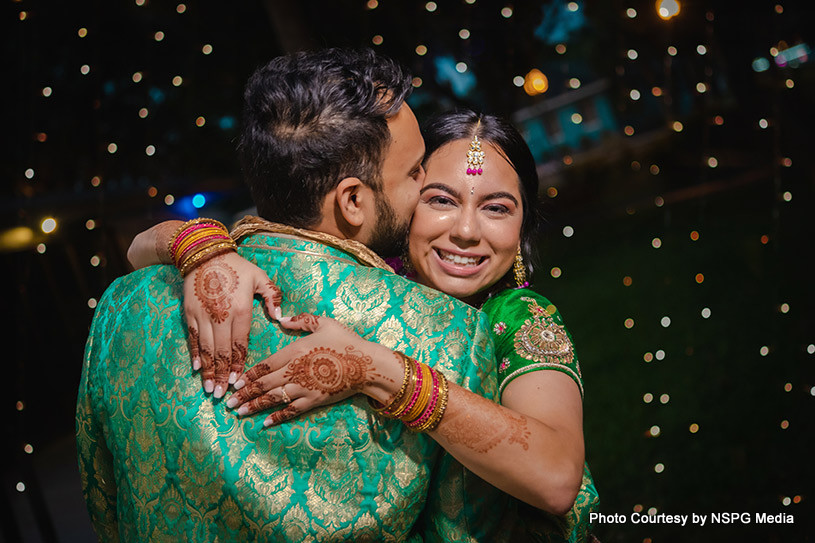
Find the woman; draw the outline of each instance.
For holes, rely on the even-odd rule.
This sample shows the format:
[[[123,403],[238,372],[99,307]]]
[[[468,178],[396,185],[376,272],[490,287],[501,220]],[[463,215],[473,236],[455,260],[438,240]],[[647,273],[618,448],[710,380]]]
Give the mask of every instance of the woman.
[[[551,302],[525,287],[537,218],[534,210],[538,181],[533,158],[522,138],[512,126],[496,117],[456,111],[436,118],[423,130],[427,147],[425,180],[411,226],[408,263],[416,280],[483,309],[492,324],[498,364],[500,406],[454,385],[449,385],[447,409],[430,435],[465,466],[493,485],[524,502],[552,514],[548,516],[520,503],[522,530],[546,541],[584,541],[588,535],[588,511],[596,506],[596,494],[583,458],[582,413],[582,380],[570,337]],[[300,359],[277,353],[239,378],[231,376],[237,390],[226,403],[242,416],[284,403],[289,405],[267,417],[266,424],[275,424],[320,405],[328,404],[365,390],[357,388],[329,394],[310,388],[294,372]],[[379,344],[368,343],[329,318],[304,315],[279,319],[283,327],[312,333],[296,342],[305,345],[341,350],[350,344],[370,358],[375,374],[393,374],[393,365],[405,364],[405,382],[380,383],[396,402],[407,383],[408,365]],[[155,253],[168,244],[171,226],[160,226],[136,239],[128,255],[135,264],[155,263]],[[192,297],[185,297],[188,319],[195,319],[199,326],[210,320]],[[242,268],[251,280],[243,285],[262,285],[266,280],[265,272]],[[211,393],[212,382],[204,384]]]

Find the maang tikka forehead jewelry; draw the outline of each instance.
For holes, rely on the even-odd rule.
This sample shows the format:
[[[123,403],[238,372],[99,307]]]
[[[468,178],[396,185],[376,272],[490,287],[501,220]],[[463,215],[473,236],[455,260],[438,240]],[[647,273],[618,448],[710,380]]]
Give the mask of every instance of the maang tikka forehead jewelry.
[[[484,157],[485,153],[481,150],[481,143],[476,134],[474,135],[469,147],[467,155],[467,169],[466,173],[472,175],[481,174],[484,161]],[[481,121],[480,120],[476,126],[476,132]]]

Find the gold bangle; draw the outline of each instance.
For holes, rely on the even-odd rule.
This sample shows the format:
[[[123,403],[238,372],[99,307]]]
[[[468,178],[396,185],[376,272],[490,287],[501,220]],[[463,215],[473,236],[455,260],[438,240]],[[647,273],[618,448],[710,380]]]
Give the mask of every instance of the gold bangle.
[[[177,266],[181,266],[187,260],[199,252],[217,243],[228,242],[233,240],[225,233],[219,230],[212,231],[206,231],[192,239],[188,244],[186,239],[177,249],[175,260]]]
[[[369,403],[376,413],[390,412],[397,403],[404,395],[408,386],[412,372],[412,363],[404,354],[398,351],[393,352],[403,364],[404,374],[403,381],[400,389],[399,390],[386,405],[384,405],[373,398],[369,398]]]
[[[420,363],[420,367],[423,377],[421,389],[418,398],[412,407],[405,413],[398,418],[408,424],[416,421],[421,415],[427,407],[432,392],[433,382],[432,375],[428,366],[424,364]]]
[[[409,387],[406,390],[405,394],[397,405],[388,411],[386,416],[396,419],[400,418],[404,411],[411,405],[411,401],[416,392],[416,388],[418,380],[419,374],[416,370],[418,366],[418,362],[408,357],[405,357],[405,363],[411,367],[411,371]]]
[[[186,250],[197,241],[198,241],[209,236],[219,235],[228,237],[228,232],[222,229],[215,227],[203,227],[185,236],[178,244],[175,248],[175,255],[178,259],[184,252]]]
[[[184,274],[194,266],[200,263],[209,256],[213,255],[214,252],[224,249],[236,250],[234,242],[223,240],[219,240],[219,241],[206,245],[196,252],[183,260],[178,269]]]
[[[429,420],[434,413],[439,403],[441,391],[441,384],[438,372],[429,367],[430,373],[432,377],[432,386],[429,396],[429,400],[425,408],[416,419],[407,424],[410,429],[415,432],[421,432],[426,426]]]
[[[435,371],[439,377],[439,396],[433,412],[426,423],[415,430],[419,432],[430,432],[436,429],[438,425],[441,421],[446,409],[448,403],[449,393],[448,383],[444,375],[440,371]]]
[[[230,242],[224,241],[220,242],[207,247],[189,258],[179,269],[182,277],[185,277],[188,273],[201,264],[215,257],[228,252],[236,251],[236,244],[230,238]]]
[[[189,262],[193,262],[199,259],[202,255],[207,254],[208,250],[214,247],[218,247],[227,245],[234,246],[234,242],[232,242],[231,238],[225,239],[222,236],[211,240],[205,240],[201,245],[196,247],[190,252],[181,256],[177,263],[177,267],[180,269],[184,268]]]
[[[211,224],[215,226],[219,226],[228,232],[225,226],[217,220],[205,218],[199,218],[187,221],[180,225],[173,234],[168,242],[168,252],[172,257],[173,253],[173,246],[177,237],[181,235],[185,230],[195,225],[204,223]]]

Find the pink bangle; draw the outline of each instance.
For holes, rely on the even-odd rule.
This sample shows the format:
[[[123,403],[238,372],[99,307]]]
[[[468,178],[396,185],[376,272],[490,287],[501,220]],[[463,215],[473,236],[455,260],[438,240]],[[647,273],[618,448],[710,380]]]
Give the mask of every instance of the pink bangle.
[[[420,417],[415,421],[411,423],[406,423],[409,428],[417,428],[423,426],[434,412],[439,396],[439,381],[436,372],[431,368],[429,368],[432,376],[433,376],[433,391],[430,402]]]
[[[170,249],[171,254],[175,254],[174,253],[181,241],[194,231],[203,228],[209,228],[217,225],[210,223],[206,222],[202,222],[190,226],[186,228],[175,237],[173,244]]]

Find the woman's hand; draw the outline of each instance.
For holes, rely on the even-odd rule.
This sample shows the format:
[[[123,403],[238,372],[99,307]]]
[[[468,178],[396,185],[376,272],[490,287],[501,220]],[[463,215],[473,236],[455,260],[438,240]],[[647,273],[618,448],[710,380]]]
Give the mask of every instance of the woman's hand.
[[[252,314],[253,295],[258,294],[263,298],[265,308],[270,318],[280,318],[281,291],[269,278],[263,270],[234,252],[229,252],[202,263],[185,277],[183,289],[184,301],[184,311],[189,333],[189,346],[194,371],[200,369],[205,391],[219,398],[224,396],[229,383],[233,383],[244,369]]]
[[[399,388],[404,371],[401,359],[387,348],[364,340],[333,319],[305,314],[278,319],[281,325],[289,330],[311,332],[308,336],[299,339],[253,367],[234,384],[237,390],[227,402],[227,407],[236,408],[239,415],[248,415],[280,405],[287,404],[284,408],[269,415],[264,422],[265,426],[275,425],[319,406],[336,403],[357,393],[363,393],[382,402],[387,402]]]

